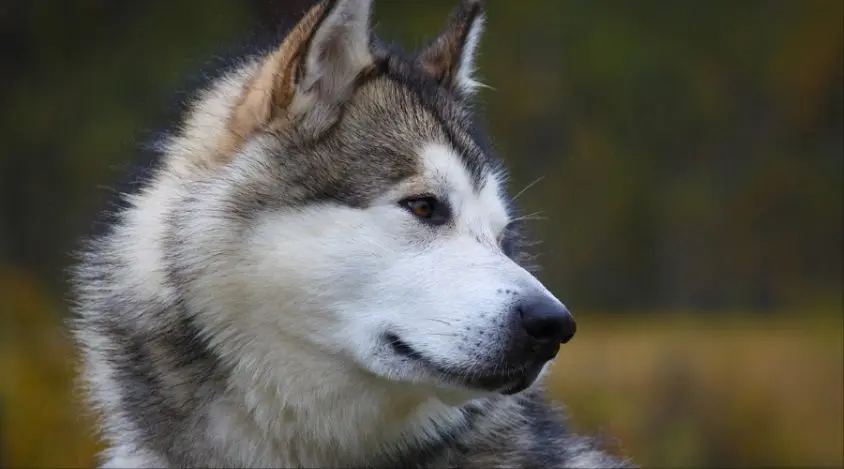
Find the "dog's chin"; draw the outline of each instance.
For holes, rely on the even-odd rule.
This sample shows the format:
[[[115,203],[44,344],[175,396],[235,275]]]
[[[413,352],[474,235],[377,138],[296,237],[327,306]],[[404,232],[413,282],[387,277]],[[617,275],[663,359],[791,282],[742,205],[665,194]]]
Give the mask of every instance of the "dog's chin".
[[[388,334],[386,339],[394,354],[405,360],[410,360],[425,369],[427,375],[437,380],[440,385],[483,394],[500,394],[509,395],[516,394],[528,388],[538,379],[547,363],[555,354],[538,355],[520,360],[518,365],[510,367],[504,367],[494,364],[487,366],[475,363],[460,367],[444,365],[430,358],[394,334]],[[484,369],[491,370],[485,373]]]

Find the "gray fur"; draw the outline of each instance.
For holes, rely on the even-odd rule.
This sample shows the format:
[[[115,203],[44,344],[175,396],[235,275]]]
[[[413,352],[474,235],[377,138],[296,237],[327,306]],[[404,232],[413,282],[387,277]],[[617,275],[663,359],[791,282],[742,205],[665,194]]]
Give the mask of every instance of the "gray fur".
[[[492,394],[454,405],[450,419],[408,426],[392,440],[379,442],[364,456],[343,453],[325,442],[326,458],[292,456],[298,447],[285,448],[256,423],[241,437],[243,449],[229,452],[208,435],[218,432],[227,414],[249,421],[245,400],[252,398],[237,388],[238,358],[228,347],[236,339],[212,331],[214,302],[207,294],[208,279],[229,267],[223,260],[235,256],[261,216],[321,205],[365,210],[385,192],[422,171],[417,154],[420,142],[439,142],[455,150],[471,178],[475,193],[479,193],[492,175],[504,175],[469,107],[469,90],[456,81],[461,72],[443,68],[434,76],[420,64],[426,60],[456,68],[465,57],[434,58],[437,47],[455,46],[462,55],[466,33],[458,34],[461,19],[474,23],[481,14],[478,2],[466,1],[441,39],[420,55],[405,56],[372,37],[370,48],[372,64],[351,79],[354,66],[344,62],[332,69],[334,82],[324,109],[285,126],[277,126],[250,136],[227,164],[212,164],[200,158],[218,133],[189,123],[166,144],[163,164],[121,210],[109,232],[88,242],[74,271],[77,317],[73,329],[85,357],[84,376],[94,408],[101,413],[102,435],[109,445],[104,464],[143,467],[242,467],[272,464],[276,461],[317,460],[336,465],[338,460],[359,467],[561,468],[566,467],[633,467],[600,451],[591,440],[568,433],[561,410],[547,404],[538,385],[516,395]],[[247,61],[200,95],[189,120],[212,123],[233,89],[258,67],[255,61]],[[351,21],[362,21],[351,0],[328,3],[326,15],[342,13],[335,22],[345,29]],[[502,250],[517,261],[522,259],[518,230],[512,224],[502,236]],[[138,265],[146,242],[154,247],[155,265],[145,272]],[[505,199],[511,217],[515,216],[511,201]],[[427,435],[414,434],[424,426]]]

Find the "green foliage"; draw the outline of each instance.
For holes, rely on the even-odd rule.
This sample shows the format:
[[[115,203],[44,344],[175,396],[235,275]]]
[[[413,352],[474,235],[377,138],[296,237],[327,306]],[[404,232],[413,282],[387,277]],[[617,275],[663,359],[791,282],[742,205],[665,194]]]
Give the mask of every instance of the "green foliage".
[[[495,89],[482,94],[494,140],[512,170],[514,191],[543,176],[520,200],[528,213],[541,210],[548,219],[532,226],[541,239],[545,280],[575,307],[621,310],[640,307],[777,310],[817,303],[841,308],[844,164],[841,128],[844,122],[842,2],[823,0],[770,4],[763,1],[683,3],[650,0],[632,3],[603,0],[546,2],[492,1],[479,63],[482,77]],[[100,188],[119,177],[115,170],[131,160],[150,130],[158,130],[171,96],[199,66],[250,30],[276,27],[266,11],[288,16],[298,14],[304,1],[267,3],[217,0],[115,4],[13,2],[15,14],[3,17],[18,54],[9,56],[5,90],[0,178],[4,195],[0,221],[8,228],[0,239],[0,257],[30,266],[59,286],[58,269],[67,262],[66,254],[108,194]],[[412,46],[424,43],[443,23],[453,1],[377,2],[376,29],[383,36]]]

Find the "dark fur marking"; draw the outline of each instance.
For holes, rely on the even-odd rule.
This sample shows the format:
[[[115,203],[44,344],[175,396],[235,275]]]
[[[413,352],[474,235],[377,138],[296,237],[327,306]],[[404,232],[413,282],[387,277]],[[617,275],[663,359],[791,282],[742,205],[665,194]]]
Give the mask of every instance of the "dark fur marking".
[[[458,153],[472,178],[476,191],[480,191],[491,168],[497,165],[491,161],[495,158],[485,139],[481,138],[472,115],[467,108],[457,101],[432,78],[400,55],[392,55],[389,60],[388,77],[414,94],[422,107],[436,119],[450,144]],[[469,139],[462,139],[457,136],[458,131],[466,134]]]
[[[464,456],[472,450],[462,438],[475,428],[477,421],[485,417],[485,408],[483,403],[472,403],[461,407],[462,419],[455,426],[447,428],[437,426],[436,436],[422,443],[418,442],[403,451],[392,454],[386,458],[385,464],[379,464],[378,467],[394,467],[421,468],[433,466],[449,461],[442,461],[443,455],[448,454]]]

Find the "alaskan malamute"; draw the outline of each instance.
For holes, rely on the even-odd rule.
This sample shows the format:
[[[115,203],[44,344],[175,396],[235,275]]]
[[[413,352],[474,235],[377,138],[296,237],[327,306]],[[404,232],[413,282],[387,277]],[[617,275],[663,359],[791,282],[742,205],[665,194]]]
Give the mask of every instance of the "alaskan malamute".
[[[83,350],[85,386],[101,417],[103,437],[109,445],[102,464],[107,467],[421,467],[501,468],[628,467],[628,463],[600,451],[589,439],[568,434],[561,411],[547,404],[535,384],[559,349],[575,335],[575,322],[566,307],[522,266],[518,217],[505,191],[505,173],[472,116],[473,62],[483,23],[482,4],[463,0],[442,33],[420,51],[408,55],[374,37],[370,29],[371,0],[323,1],[310,9],[273,51],[244,59],[196,96],[182,125],[164,143],[159,166],[126,201],[107,233],[90,240],[74,273],[77,303],[74,333]]]

